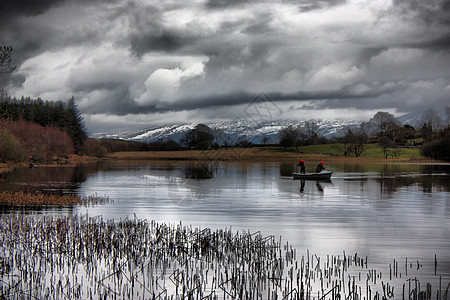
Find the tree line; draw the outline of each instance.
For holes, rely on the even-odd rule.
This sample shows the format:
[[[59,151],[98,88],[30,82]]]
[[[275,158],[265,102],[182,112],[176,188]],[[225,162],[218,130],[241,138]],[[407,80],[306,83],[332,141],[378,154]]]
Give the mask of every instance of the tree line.
[[[286,149],[289,147],[295,147],[327,143],[340,143],[342,146],[342,151],[345,156],[354,156],[359,157],[366,150],[366,146],[370,143],[377,143],[382,151],[384,158],[398,158],[405,147],[420,147],[422,155],[440,160],[450,161],[450,106],[445,107],[446,117],[444,121],[434,109],[428,109],[423,115],[416,128],[408,124],[402,125],[391,113],[379,111],[367,122],[361,124],[357,127],[349,129],[341,136],[331,140],[318,137],[317,132],[317,127],[314,123],[306,122],[305,125],[291,126],[284,128],[279,131],[280,145]]]
[[[111,152],[128,151],[162,151],[185,150],[202,150],[235,147],[251,147],[255,145],[244,136],[233,136],[220,129],[211,128],[204,124],[199,124],[184,134],[178,143],[170,139],[147,143],[108,139],[88,139],[82,117],[76,105],[73,97],[66,102],[59,101],[53,102],[23,97],[19,99],[12,98],[2,92],[0,96],[0,162],[18,162],[26,160],[36,161],[53,159],[60,160],[71,154],[88,155],[101,157]],[[330,143],[339,143],[345,156],[361,156],[369,143],[377,143],[385,158],[397,158],[405,147],[420,147],[423,155],[436,159],[450,161],[450,132],[449,125],[450,107],[446,107],[446,119],[442,120],[432,108],[426,111],[417,127],[400,124],[393,115],[387,112],[378,112],[368,121],[357,127],[348,129],[339,137],[328,139],[318,135],[319,127],[313,122],[306,122],[296,126],[290,125],[278,131],[279,141],[277,145],[286,149],[293,147],[297,149],[302,146]],[[266,144],[267,140],[261,142]]]
[[[331,139],[324,138],[318,134],[319,126],[313,122],[307,122],[295,126],[291,125],[278,130],[279,141],[277,145],[286,149],[293,147],[297,148],[304,146],[331,143],[337,143],[341,145],[343,155],[360,157],[370,143],[377,143],[385,158],[398,158],[406,147],[420,147],[422,154],[435,159],[450,161],[449,154],[450,149],[449,144],[450,132],[449,125],[450,107],[446,107],[446,120],[441,119],[435,110],[429,109],[424,113],[421,121],[414,127],[408,124],[402,125],[391,113],[379,111],[369,121],[348,129],[341,136]],[[162,151],[167,150],[202,150],[235,147],[251,147],[255,145],[244,136],[233,136],[220,129],[211,128],[204,124],[197,124],[194,128],[185,133],[178,143],[172,140],[154,142],[147,145],[144,150]]]
[[[181,150],[182,148],[179,144],[171,140],[148,143],[110,139],[94,139],[88,138],[82,117],[72,96],[67,102],[59,101],[53,102],[40,99],[33,99],[29,97],[13,98],[4,93],[0,93],[0,162],[5,163],[34,162],[65,159],[71,154],[84,155],[102,157],[112,152],[129,151],[148,151]]]

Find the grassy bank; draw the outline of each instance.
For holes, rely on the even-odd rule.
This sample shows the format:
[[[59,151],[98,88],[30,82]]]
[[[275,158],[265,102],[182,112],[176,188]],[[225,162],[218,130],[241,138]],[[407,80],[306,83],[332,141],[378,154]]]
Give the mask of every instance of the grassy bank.
[[[305,153],[309,154],[316,153],[327,153],[340,156],[344,156],[344,146],[341,144],[326,144],[322,145],[316,145],[299,147],[298,150]],[[416,148],[399,148],[399,154],[398,159],[422,160],[426,160],[428,159],[420,154],[420,149]],[[361,155],[361,157],[369,158],[384,159],[383,150],[378,144],[367,144],[365,150]],[[292,151],[295,149],[289,149]]]
[[[98,159],[139,161],[164,160],[191,160],[214,161],[242,161],[263,162],[267,161],[288,162],[286,161],[294,162],[303,159],[313,162],[323,160],[330,162],[340,162],[365,163],[369,162],[382,163],[407,163],[411,162],[420,163],[434,163],[438,162],[420,155],[420,149],[411,149],[407,148],[401,149],[401,153],[398,158],[391,158],[385,159],[381,148],[375,144],[369,144],[366,149],[360,157],[351,156],[347,157],[343,155],[343,148],[342,144],[326,144],[322,145],[316,145],[285,149],[280,147],[227,148],[229,149],[207,150],[190,150],[168,151],[124,151],[111,153],[103,158],[98,158],[90,156],[84,156],[70,155],[68,159],[63,162],[48,162],[35,165],[40,166],[74,166],[80,163],[98,161]],[[17,165],[0,164],[0,173],[8,172],[17,167]],[[29,164],[23,164],[24,167]]]
[[[302,159],[313,161],[327,160],[329,162],[376,162],[385,163],[400,162],[432,162],[432,160],[421,156],[418,149],[404,149],[401,155],[395,159],[391,158],[387,159],[383,159],[382,149],[374,145],[368,145],[368,147],[361,157],[347,157],[343,156],[342,145],[338,144],[328,144],[326,145],[319,145],[302,147],[289,149],[285,149],[280,147],[265,147],[241,148],[210,150],[168,151],[125,152],[118,152],[110,154],[109,158],[124,160],[199,160],[222,161],[281,161],[296,161]]]

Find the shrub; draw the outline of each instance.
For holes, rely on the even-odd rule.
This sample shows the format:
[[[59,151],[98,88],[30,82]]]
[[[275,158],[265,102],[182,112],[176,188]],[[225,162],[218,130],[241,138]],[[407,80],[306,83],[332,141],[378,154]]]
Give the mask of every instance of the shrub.
[[[24,155],[22,147],[20,141],[10,133],[10,131],[5,128],[0,128],[0,161],[4,163],[10,163],[8,162],[16,163],[20,162],[24,160]]]
[[[434,159],[446,161],[450,161],[450,139],[448,138],[441,138],[443,139],[435,140],[425,144],[422,148],[421,153],[423,155]]]
[[[101,146],[105,147],[106,151],[110,153],[112,152],[133,151],[146,151],[150,150],[148,144],[140,142],[114,139],[102,139],[98,140]]]
[[[91,156],[99,157],[103,157],[106,156],[106,155],[108,151],[107,151],[106,147],[102,146],[100,141],[93,139],[89,139],[85,141],[83,146],[82,149],[83,154]]]
[[[448,161],[450,161],[450,130],[447,130],[447,131],[443,133],[441,138],[434,140],[423,145],[422,149],[421,150],[421,154],[428,157],[439,160]]]
[[[53,126],[44,127],[38,124],[22,120],[12,121],[5,122],[5,127],[19,140],[22,145],[23,152],[24,152],[34,161],[39,161],[45,159],[50,159],[55,158],[59,159],[66,156],[74,151],[72,140],[69,135],[65,131]]]

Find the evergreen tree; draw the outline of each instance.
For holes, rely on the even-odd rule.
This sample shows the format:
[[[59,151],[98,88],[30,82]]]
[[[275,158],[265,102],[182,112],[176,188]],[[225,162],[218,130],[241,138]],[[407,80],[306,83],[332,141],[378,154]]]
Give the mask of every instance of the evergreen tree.
[[[76,154],[79,154],[81,152],[83,145],[87,138],[87,133],[86,135],[83,119],[75,103],[74,97],[71,97],[68,102],[66,111],[67,113],[64,126],[67,132],[72,139]]]

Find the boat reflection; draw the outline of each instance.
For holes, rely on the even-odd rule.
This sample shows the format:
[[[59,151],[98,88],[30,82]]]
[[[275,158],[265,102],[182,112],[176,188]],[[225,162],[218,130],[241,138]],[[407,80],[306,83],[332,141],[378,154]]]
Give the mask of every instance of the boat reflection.
[[[328,183],[332,184],[332,183],[331,179],[318,179],[320,180],[315,180],[315,184],[317,189],[320,193],[323,193],[324,191],[324,187],[323,183]],[[304,193],[305,189],[306,181],[312,182],[312,180],[309,180],[299,179],[300,183],[300,190],[299,188],[300,193]]]

